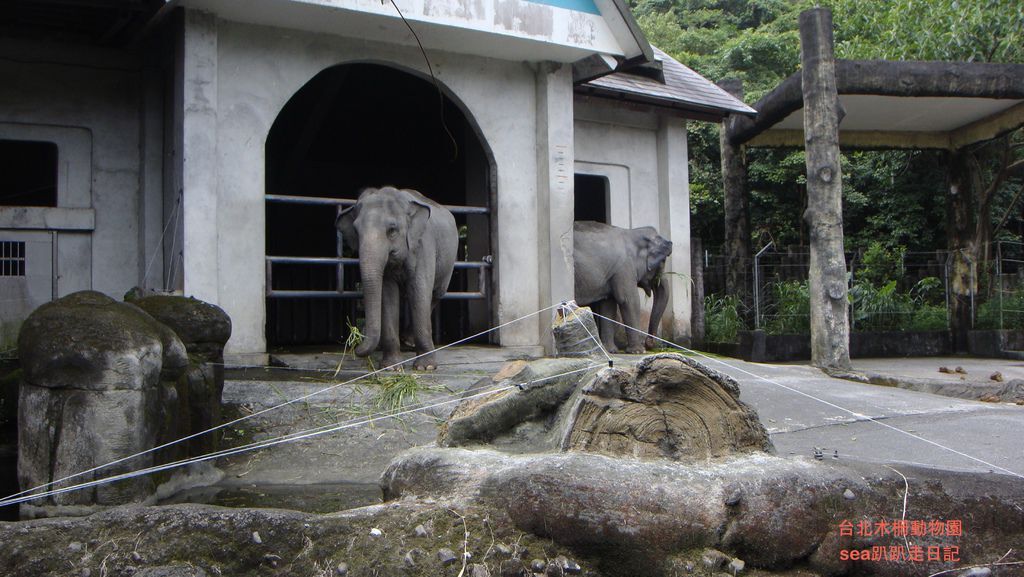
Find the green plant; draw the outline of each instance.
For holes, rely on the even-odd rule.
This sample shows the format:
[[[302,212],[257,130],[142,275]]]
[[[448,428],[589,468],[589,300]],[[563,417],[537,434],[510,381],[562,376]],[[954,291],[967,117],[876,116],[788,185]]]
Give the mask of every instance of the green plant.
[[[769,319],[765,327],[766,332],[770,334],[810,334],[810,304],[808,282],[792,280],[779,282],[771,284],[771,290],[773,299],[765,318]]]
[[[855,282],[859,284],[865,281],[877,287],[884,287],[890,280],[902,277],[902,264],[906,249],[901,246],[894,249],[887,248],[879,241],[870,242],[868,247],[863,254],[854,276]]]
[[[705,339],[710,342],[721,342],[725,343],[736,342],[738,331],[744,328],[743,322],[740,313],[740,299],[735,295],[725,295],[720,297],[712,294],[707,296],[704,303],[705,317]]]
[[[852,304],[852,322],[856,331],[887,331],[902,330],[910,323],[915,307],[911,294],[896,291],[896,280],[890,280],[880,287],[864,279],[854,284],[850,292],[850,297]]]
[[[916,331],[938,331],[948,329],[948,317],[946,308],[942,305],[937,305],[921,304],[913,314],[907,330]]]
[[[1005,292],[1001,295],[995,295],[988,300],[978,306],[975,321],[975,327],[981,329],[1024,329],[1024,289],[1018,289],[1010,292]]]
[[[944,304],[945,292],[945,288],[941,279],[933,276],[921,278],[909,292],[916,302],[922,305]]]

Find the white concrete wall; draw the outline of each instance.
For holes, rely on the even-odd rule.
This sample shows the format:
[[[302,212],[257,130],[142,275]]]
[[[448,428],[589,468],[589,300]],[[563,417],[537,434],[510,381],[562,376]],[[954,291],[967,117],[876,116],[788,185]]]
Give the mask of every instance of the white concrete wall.
[[[205,287],[200,297],[223,306],[233,320],[234,331],[227,351],[233,354],[265,351],[265,189],[265,141],[276,117],[291,96],[322,69],[349,62],[372,62],[391,65],[425,75],[424,59],[417,48],[279,29],[198,17],[187,19],[193,27],[186,35],[185,52],[196,51],[192,58],[186,57],[185,96],[200,104],[216,99],[215,118],[208,119],[208,109],[184,106],[186,130],[192,113],[207,121],[205,130],[215,135],[215,143],[201,142],[201,150],[215,150],[215,162],[188,167],[193,184],[185,184],[184,199],[205,206],[214,201],[205,218],[215,213],[215,240],[196,216],[190,231],[187,213],[185,231],[185,286]],[[543,306],[537,276],[542,265],[538,239],[537,94],[535,69],[523,63],[433,52],[429,56],[438,79],[476,124],[495,159],[497,184],[496,293],[499,324],[533,313]],[[503,345],[538,345],[542,322],[534,316],[501,330],[500,340]],[[212,45],[217,49],[212,71],[207,64]],[[208,286],[210,271],[215,271],[216,286]],[[572,106],[561,106],[558,113],[564,116]],[[188,159],[190,142],[186,131],[185,148]],[[554,83],[568,82],[563,74]],[[215,94],[208,91],[215,82]]]
[[[609,183],[609,224],[625,228],[654,226],[662,236],[673,242],[673,253],[666,265],[666,271],[684,275],[667,275],[670,282],[671,299],[661,325],[662,335],[680,342],[690,339],[690,288],[688,155],[686,145],[686,125],[684,120],[660,115],[652,111],[636,111],[578,96],[575,105],[575,171],[579,173],[606,176]],[[652,301],[647,299],[644,326]]]
[[[123,52],[39,42],[4,39],[0,43],[0,138],[43,140],[57,142],[59,170],[58,209],[33,209],[14,214],[18,209],[0,209],[0,228],[58,230],[58,295],[91,288],[120,299],[124,292],[142,282],[147,256],[154,253],[160,234],[148,230],[140,208],[147,199],[158,207],[161,191],[151,170],[144,170],[140,121],[143,116],[142,61]],[[150,214],[149,225],[159,227],[160,214]],[[151,177],[144,193],[140,183],[144,172]],[[158,125],[150,127],[151,133],[162,129]],[[160,103],[148,100],[150,106],[159,107]],[[154,265],[159,276],[159,263]]]

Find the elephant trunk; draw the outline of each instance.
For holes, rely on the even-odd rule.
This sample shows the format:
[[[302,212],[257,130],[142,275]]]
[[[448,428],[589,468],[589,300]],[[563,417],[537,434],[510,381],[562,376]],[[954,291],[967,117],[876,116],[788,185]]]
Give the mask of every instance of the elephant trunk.
[[[387,253],[377,254],[371,250],[364,250],[360,255],[360,265],[365,317],[365,323],[363,329],[363,340],[355,351],[356,355],[362,357],[370,356],[376,349],[379,342],[381,331],[382,301],[383,275]],[[368,248],[374,244],[366,243],[363,247]]]
[[[668,279],[663,276],[654,288],[654,298],[649,323],[648,334],[657,336],[661,319],[667,306],[669,294],[668,285]],[[654,348],[652,339],[648,337],[647,342],[648,348]]]

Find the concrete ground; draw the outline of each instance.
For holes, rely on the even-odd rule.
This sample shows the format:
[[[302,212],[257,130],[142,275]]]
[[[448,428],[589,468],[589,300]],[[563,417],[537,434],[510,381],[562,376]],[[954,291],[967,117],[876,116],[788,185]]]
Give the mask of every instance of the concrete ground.
[[[1002,468],[1024,476],[1024,448],[1020,431],[1024,429],[1024,407],[1009,403],[993,403],[965,400],[898,388],[859,383],[833,378],[806,364],[759,364],[724,358],[706,360],[709,366],[733,377],[740,383],[741,399],[755,407],[768,430],[779,454],[811,457],[819,447],[826,459],[838,453],[839,458],[892,464],[896,468],[903,464],[958,471],[1007,474]],[[939,366],[962,367],[969,373],[987,376],[998,370],[1009,378],[1024,378],[1024,369],[1018,361],[957,358],[861,359],[854,361],[854,368],[914,378],[960,378],[937,372]]]
[[[780,455],[812,459],[817,448],[824,458],[879,463],[967,472],[1024,475],[1024,452],[1020,431],[1024,429],[1024,406],[966,400],[886,386],[873,385],[832,378],[806,364],[758,364],[720,357],[703,357],[705,364],[739,381],[742,400],[756,408]],[[228,504],[233,500],[312,510],[318,508],[301,506],[303,490],[316,494],[309,499],[323,501],[325,509],[364,504],[378,499],[377,478],[394,456],[408,448],[433,443],[439,425],[458,403],[457,394],[498,371],[509,360],[534,356],[538,351],[479,347],[462,347],[439,353],[439,371],[416,374],[423,388],[416,401],[437,406],[397,418],[382,420],[220,461],[225,477],[214,488],[185,499]],[[380,386],[364,382],[338,385],[365,372],[365,361],[331,352],[306,351],[272,357],[279,369],[239,368],[229,370],[223,399],[244,415],[329,387],[333,389],[222,430],[230,442],[261,440],[342,421],[363,419],[381,411],[375,404]],[[958,358],[930,359],[868,359],[854,361],[855,369],[919,378],[945,378],[959,380],[961,376],[938,373],[938,366],[963,367],[969,379],[999,371],[1008,379],[1024,377],[1024,365],[1015,361]],[[617,355],[618,363],[635,361],[640,356]]]

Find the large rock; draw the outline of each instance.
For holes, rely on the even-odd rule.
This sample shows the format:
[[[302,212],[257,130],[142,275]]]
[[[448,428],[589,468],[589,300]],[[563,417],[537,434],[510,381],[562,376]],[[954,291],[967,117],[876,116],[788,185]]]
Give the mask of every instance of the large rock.
[[[141,291],[131,291],[125,298],[174,331],[185,345],[190,363],[186,375],[177,385],[178,402],[177,421],[167,423],[168,438],[161,439],[161,443],[216,427],[222,423],[221,404],[224,385],[224,347],[231,334],[231,321],[227,314],[219,307],[191,297],[161,294],[146,294]],[[208,453],[217,449],[217,435],[207,434],[190,439],[187,449],[188,454],[197,455]],[[176,447],[169,452],[168,459],[181,458],[185,447]]]
[[[645,567],[644,575],[686,574],[662,567],[678,554],[699,565],[701,552],[708,547],[724,550],[755,568],[782,568],[798,565],[819,575],[870,575],[900,577],[911,573],[925,575],[949,568],[949,563],[863,563],[840,559],[841,550],[904,545],[902,537],[842,538],[840,523],[865,520],[890,522],[899,517],[905,483],[897,473],[878,465],[788,459],[758,452],[695,463],[626,459],[583,453],[509,455],[488,449],[426,448],[412,449],[395,459],[380,480],[386,499],[401,503],[418,498],[493,508],[508,516],[518,530],[542,536],[580,551],[597,551],[625,562],[622,568],[607,571],[609,575],[636,575],[636,567]],[[902,467],[911,480],[908,519],[972,519],[971,535],[958,540],[931,541],[927,544],[959,545],[964,564],[999,558],[1024,532],[1024,512],[1018,507],[1024,488],[1011,477],[966,475]],[[843,498],[849,490],[856,499]]]
[[[661,458],[675,460],[699,460],[743,453],[772,451],[771,442],[755,411],[740,401],[737,382],[679,354],[660,354],[643,358],[635,367],[601,367],[587,360],[549,359],[526,364],[496,383],[492,380],[481,384],[501,389],[493,394],[469,399],[458,406],[440,431],[439,446],[465,446],[485,443],[511,452],[582,451],[639,458]],[[594,371],[580,370],[592,366]]]
[[[768,435],[753,409],[740,401],[738,386],[734,380],[703,366],[695,360],[675,354],[660,354],[643,358],[634,369],[610,369],[602,371],[583,392],[569,417],[562,449],[646,458],[663,458],[675,460],[705,459],[747,452],[773,450]]]
[[[175,400],[167,397],[188,363],[184,347],[175,333],[133,305],[120,303],[98,292],[82,291],[41,306],[24,321],[19,338],[19,356],[24,367],[19,396],[19,481],[23,490],[42,485],[154,447],[161,426],[162,410]],[[153,480],[143,477],[49,497],[22,506],[23,515],[45,514],[50,506],[62,507],[61,513],[71,513],[86,505],[112,505],[145,500],[152,494]],[[103,470],[75,477],[73,484],[153,465],[152,453]]]

